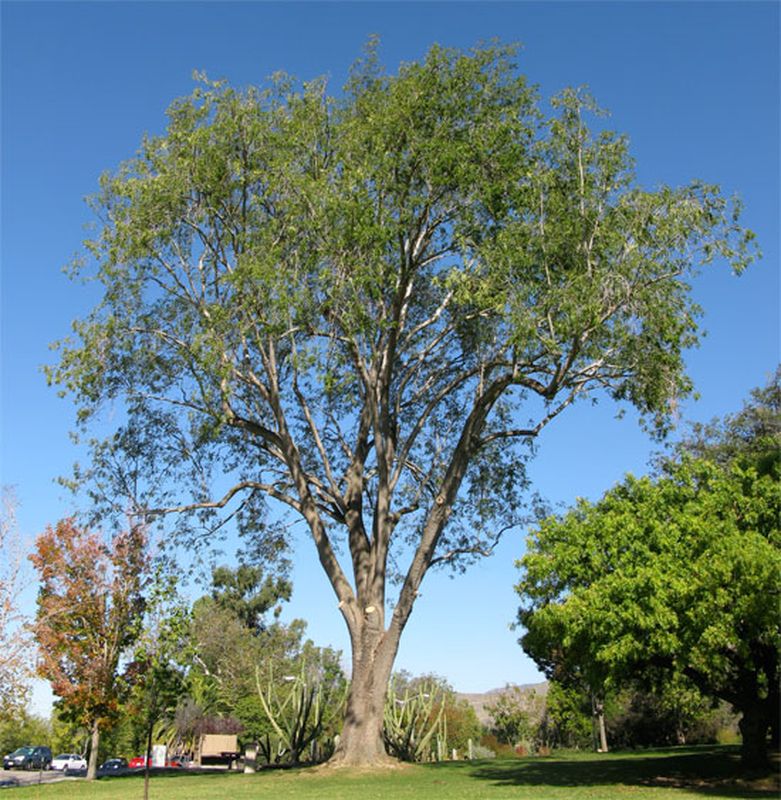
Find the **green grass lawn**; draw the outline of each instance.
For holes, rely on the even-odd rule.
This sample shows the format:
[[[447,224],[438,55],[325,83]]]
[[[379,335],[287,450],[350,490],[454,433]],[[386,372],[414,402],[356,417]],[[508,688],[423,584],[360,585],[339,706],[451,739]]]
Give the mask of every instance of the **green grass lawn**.
[[[779,797],[776,770],[762,775],[743,775],[738,766],[736,747],[714,747],[706,748],[683,748],[627,754],[578,754],[545,758],[504,759],[409,766],[372,772],[313,769],[263,771],[255,775],[231,774],[165,774],[151,777],[150,792],[151,800],[272,800],[375,800],[538,800],[619,800],[633,798],[654,800],[696,798],[775,798]],[[34,798],[45,800],[91,800],[98,797],[113,800],[140,800],[143,796],[143,776],[133,776],[99,780],[90,784],[82,780],[11,789],[7,800]]]

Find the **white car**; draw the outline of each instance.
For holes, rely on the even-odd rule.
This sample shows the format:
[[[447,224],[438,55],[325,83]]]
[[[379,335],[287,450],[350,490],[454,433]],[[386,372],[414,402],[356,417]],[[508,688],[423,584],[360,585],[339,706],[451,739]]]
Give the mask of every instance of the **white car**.
[[[75,754],[68,764],[65,770],[86,771],[87,769],[87,761],[85,757],[79,754]]]
[[[73,770],[79,770],[86,769],[87,763],[82,755],[73,753],[64,753],[56,756],[51,763],[51,769],[60,771]]]

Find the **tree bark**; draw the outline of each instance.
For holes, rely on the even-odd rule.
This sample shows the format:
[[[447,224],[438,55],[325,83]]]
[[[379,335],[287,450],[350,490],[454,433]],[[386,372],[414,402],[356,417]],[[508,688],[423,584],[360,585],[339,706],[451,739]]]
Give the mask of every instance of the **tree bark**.
[[[96,720],[92,724],[91,744],[87,771],[86,780],[94,780],[96,776],[97,768],[100,733],[98,721]]]
[[[394,762],[386,753],[383,731],[384,708],[389,678],[398,646],[398,639],[394,643],[387,632],[372,630],[371,617],[376,611],[366,614],[369,619],[358,635],[359,641],[353,641],[352,676],[344,723],[339,744],[331,760],[334,765],[368,765],[380,766]]]
[[[758,768],[765,768],[768,764],[767,736],[770,723],[770,716],[764,703],[757,703],[745,706],[739,725],[740,732],[742,737],[741,760],[743,767],[751,769]]]
[[[605,723],[604,710],[604,702],[602,698],[594,695],[592,701],[593,714],[596,722],[598,738],[598,752],[608,752],[608,746]]]

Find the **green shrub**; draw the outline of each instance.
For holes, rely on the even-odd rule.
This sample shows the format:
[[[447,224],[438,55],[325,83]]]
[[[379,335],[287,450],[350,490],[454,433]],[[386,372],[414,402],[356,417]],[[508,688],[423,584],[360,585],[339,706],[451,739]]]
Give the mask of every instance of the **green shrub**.
[[[494,759],[497,755],[495,751],[481,744],[474,744],[472,750],[473,759]]]

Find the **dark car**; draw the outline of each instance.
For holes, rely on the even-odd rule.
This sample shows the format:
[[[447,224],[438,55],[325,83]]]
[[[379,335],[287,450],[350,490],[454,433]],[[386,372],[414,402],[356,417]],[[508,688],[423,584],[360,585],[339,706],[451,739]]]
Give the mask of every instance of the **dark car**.
[[[97,774],[101,776],[123,774],[128,771],[128,761],[124,758],[113,758],[106,761],[98,767]]]
[[[52,754],[49,747],[41,746],[25,746],[17,749],[3,758],[3,769],[29,769],[49,770],[52,760]]]

